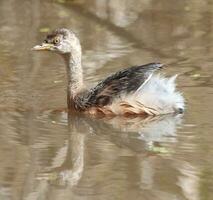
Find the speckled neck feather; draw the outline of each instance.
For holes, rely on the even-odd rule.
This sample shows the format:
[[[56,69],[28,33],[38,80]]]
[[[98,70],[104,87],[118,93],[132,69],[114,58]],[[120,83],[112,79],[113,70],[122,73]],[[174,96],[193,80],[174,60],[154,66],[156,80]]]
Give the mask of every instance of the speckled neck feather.
[[[81,50],[80,43],[78,48],[76,48],[72,49],[72,53],[64,54],[63,55],[64,61],[65,59],[67,74],[67,79],[68,83],[67,88],[68,107],[72,107],[74,98],[81,90],[83,87],[83,75],[81,63]]]

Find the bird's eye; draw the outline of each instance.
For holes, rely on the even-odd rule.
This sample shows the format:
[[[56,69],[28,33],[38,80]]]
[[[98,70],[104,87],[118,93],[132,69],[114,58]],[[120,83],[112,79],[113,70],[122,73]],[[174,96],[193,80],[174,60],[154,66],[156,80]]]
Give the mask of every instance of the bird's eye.
[[[60,42],[59,38],[54,38],[53,42],[54,44],[58,44]]]

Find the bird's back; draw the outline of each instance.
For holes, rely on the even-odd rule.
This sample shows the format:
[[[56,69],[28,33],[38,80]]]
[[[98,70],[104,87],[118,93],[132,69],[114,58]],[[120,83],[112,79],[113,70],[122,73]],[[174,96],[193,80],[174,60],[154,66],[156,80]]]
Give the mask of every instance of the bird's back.
[[[131,115],[135,114],[139,115],[143,114],[156,115],[170,113],[175,112],[184,108],[184,102],[183,97],[179,93],[175,91],[175,77],[169,78],[164,78],[158,75],[153,75],[154,72],[162,67],[162,64],[156,63],[150,63],[150,64],[139,66],[135,66],[118,72],[108,77],[97,85],[97,86],[86,92],[75,97],[75,105],[76,109],[93,114],[116,115]]]

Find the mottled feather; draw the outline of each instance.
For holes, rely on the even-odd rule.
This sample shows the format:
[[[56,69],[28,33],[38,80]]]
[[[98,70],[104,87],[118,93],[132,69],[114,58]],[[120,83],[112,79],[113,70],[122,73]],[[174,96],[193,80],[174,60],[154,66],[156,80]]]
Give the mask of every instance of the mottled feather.
[[[139,88],[150,78],[153,73],[154,72],[162,67],[162,64],[158,63],[150,63],[145,65],[139,66],[134,66],[127,69],[122,70],[108,77],[104,80],[100,82],[97,86],[93,88],[89,91],[81,95],[76,96],[75,103],[76,101],[76,108],[79,109],[84,110],[91,107],[95,106],[102,107],[108,105],[112,103],[113,99],[117,97],[123,93],[132,93],[130,92],[135,91]]]

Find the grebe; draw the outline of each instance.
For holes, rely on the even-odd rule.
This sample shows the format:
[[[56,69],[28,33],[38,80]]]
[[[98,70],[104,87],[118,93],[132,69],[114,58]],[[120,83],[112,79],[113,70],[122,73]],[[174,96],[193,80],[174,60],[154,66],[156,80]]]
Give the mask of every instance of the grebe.
[[[67,92],[67,101],[69,110],[75,112],[83,112],[95,115],[99,114],[106,115],[157,115],[183,112],[184,108],[184,99],[180,93],[175,90],[175,83],[176,75],[170,78],[166,78],[154,73],[164,66],[159,63],[151,63],[139,66],[135,66],[119,71],[116,73],[111,75],[99,83],[95,87],[88,90],[84,89],[82,68],[81,63],[81,46],[79,40],[73,32],[67,29],[63,28],[61,29],[57,29],[48,35],[42,44],[36,46],[31,49],[39,51],[44,50],[55,52],[61,55],[65,61],[68,81]]]

